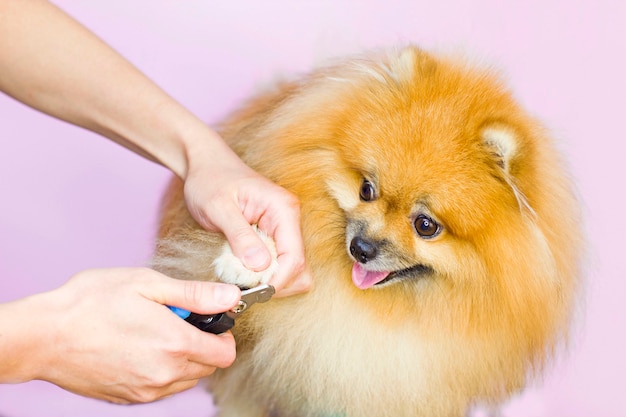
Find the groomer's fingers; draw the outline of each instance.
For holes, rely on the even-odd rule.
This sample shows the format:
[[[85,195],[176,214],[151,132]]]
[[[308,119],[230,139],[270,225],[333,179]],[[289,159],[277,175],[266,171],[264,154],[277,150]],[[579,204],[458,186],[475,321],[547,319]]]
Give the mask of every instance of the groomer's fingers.
[[[294,279],[289,282],[286,286],[276,293],[276,298],[287,297],[293,295],[300,294],[309,291],[313,288],[313,283],[310,272],[306,270],[299,275]]]
[[[202,227],[208,230],[219,230],[224,234],[234,255],[241,260],[245,267],[254,271],[262,271],[269,267],[271,260],[271,254],[265,245],[255,232],[251,225],[258,222],[263,212],[246,198],[230,192],[214,196],[204,205],[198,201],[187,205],[202,208],[193,214]]]
[[[245,267],[253,271],[262,271],[268,268],[271,262],[271,254],[266,246],[254,230],[250,223],[254,223],[254,221],[248,221],[242,216],[231,218],[222,225],[216,224],[223,232],[229,244],[234,255],[241,260]]]
[[[236,357],[235,340],[230,331],[217,335],[204,332],[190,325],[194,331],[193,336],[187,341],[188,349],[187,354],[190,362],[188,366],[192,367],[190,371],[185,370],[185,375],[192,377],[203,377],[208,375],[213,372],[210,368],[226,368],[233,364]],[[198,366],[193,365],[195,362]]]
[[[309,272],[305,267],[304,249],[300,232],[299,217],[287,220],[276,227],[275,232],[275,238],[277,254],[278,270],[270,282],[276,287],[278,297],[292,295],[308,291],[312,285],[312,279]]]
[[[303,238],[301,233],[300,216],[300,207],[298,199],[292,194],[282,189],[278,189],[274,198],[264,212],[259,221],[259,227],[266,233],[274,239],[277,254],[278,270],[269,282],[276,288],[278,297],[296,294],[307,291],[311,288],[312,280],[309,272],[305,268],[305,260]]]
[[[200,314],[213,314],[226,311],[234,307],[240,299],[241,295],[239,288],[233,285],[213,282],[191,281],[178,280],[159,274],[160,277],[155,276],[148,285],[142,287],[138,290],[142,295],[161,304],[179,307]]]

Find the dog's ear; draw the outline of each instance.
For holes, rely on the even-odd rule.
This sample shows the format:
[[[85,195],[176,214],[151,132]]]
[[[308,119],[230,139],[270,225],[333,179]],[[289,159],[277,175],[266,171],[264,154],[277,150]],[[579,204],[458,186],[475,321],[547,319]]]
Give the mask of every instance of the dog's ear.
[[[513,130],[503,125],[492,125],[482,129],[481,135],[483,144],[493,159],[493,160],[504,172],[506,174],[511,175],[510,171],[511,163],[517,154],[518,150],[517,137]]]
[[[484,127],[481,131],[481,135],[482,143],[489,155],[491,161],[496,165],[499,172],[498,176],[502,178],[511,189],[517,200],[520,209],[534,217],[534,211],[528,202],[525,196],[518,186],[516,182],[514,165],[516,160],[519,156],[521,149],[519,138],[514,129],[503,124],[492,124]]]

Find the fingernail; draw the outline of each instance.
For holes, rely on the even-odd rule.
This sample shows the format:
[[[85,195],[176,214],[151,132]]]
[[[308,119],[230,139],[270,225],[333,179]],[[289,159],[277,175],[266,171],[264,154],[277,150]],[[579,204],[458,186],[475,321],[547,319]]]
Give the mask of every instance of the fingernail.
[[[236,287],[232,285],[224,284],[217,284],[214,289],[214,299],[215,303],[228,307],[232,306],[236,303],[240,296],[240,290]]]
[[[243,259],[244,265],[249,269],[255,270],[264,266],[267,262],[267,252],[263,248],[257,247],[248,248],[244,254]]]

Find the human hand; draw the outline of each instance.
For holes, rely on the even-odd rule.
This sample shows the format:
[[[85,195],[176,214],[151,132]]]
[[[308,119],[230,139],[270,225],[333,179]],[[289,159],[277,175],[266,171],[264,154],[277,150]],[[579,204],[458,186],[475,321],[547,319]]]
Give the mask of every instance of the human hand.
[[[185,322],[167,308],[164,304],[176,306],[202,314],[223,312],[233,307],[240,299],[240,292],[235,286],[225,284],[174,280],[147,268],[121,268],[84,271],[76,275],[60,288],[31,298],[40,300],[36,308],[44,308],[46,327],[52,342],[41,347],[44,365],[38,367],[36,378],[46,380],[78,394],[119,403],[150,402],[193,387],[199,379],[231,364],[235,357],[235,342],[230,332],[214,335],[203,332]]]
[[[278,270],[270,282],[276,289],[278,296],[286,296],[308,291],[311,285],[311,277],[304,267],[304,251],[300,227],[299,204],[296,197],[283,188],[257,173],[245,164],[223,142],[221,138],[215,137],[213,145],[223,146],[217,155],[197,151],[189,155],[189,167],[185,180],[185,200],[191,215],[205,229],[224,233],[234,253],[246,267],[254,271],[264,270],[271,264],[271,254],[250,225],[255,224],[276,242]]]
[[[167,167],[185,182],[186,203],[192,216],[206,229],[223,232],[237,257],[250,269],[258,271],[270,265],[270,254],[249,225],[255,223],[276,241],[279,269],[272,282],[280,296],[306,291],[312,283],[304,268],[304,253],[300,228],[298,203],[294,196],[246,166],[226,144],[219,135],[172,98],[119,54],[50,2],[36,2],[3,2],[3,23],[0,27],[0,66],[4,70],[0,79],[0,90],[43,112],[102,134],[135,152]],[[40,71],[41,63],[46,63],[46,71]],[[71,48],[67,48],[67,39],[72,39]],[[77,62],[76,55],[84,58]]]

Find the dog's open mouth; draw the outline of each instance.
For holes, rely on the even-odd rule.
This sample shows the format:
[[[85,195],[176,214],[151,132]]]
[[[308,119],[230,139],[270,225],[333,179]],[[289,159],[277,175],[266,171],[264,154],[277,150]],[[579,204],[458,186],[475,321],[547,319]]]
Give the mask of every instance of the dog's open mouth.
[[[393,271],[373,271],[363,268],[362,264],[358,262],[355,262],[352,271],[352,279],[354,284],[360,289],[366,289],[376,285],[380,285],[388,282],[394,279],[408,277],[413,277],[431,272],[432,268],[422,264],[418,264],[404,269]]]

